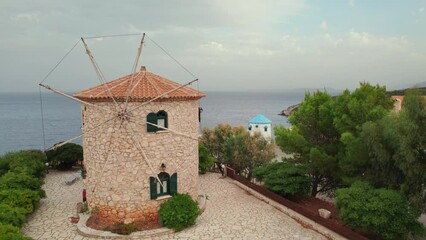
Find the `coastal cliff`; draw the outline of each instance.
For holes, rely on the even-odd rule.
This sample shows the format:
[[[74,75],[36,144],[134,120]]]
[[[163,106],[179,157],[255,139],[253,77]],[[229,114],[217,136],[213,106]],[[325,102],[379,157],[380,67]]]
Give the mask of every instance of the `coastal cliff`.
[[[281,115],[288,117],[292,114],[292,112],[298,109],[300,105],[301,104],[294,104],[296,105],[292,105],[287,108],[287,109],[283,110],[278,114]]]

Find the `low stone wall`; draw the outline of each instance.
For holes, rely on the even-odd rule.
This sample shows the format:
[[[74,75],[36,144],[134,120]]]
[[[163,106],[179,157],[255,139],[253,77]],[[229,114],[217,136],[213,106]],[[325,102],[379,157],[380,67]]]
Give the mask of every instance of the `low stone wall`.
[[[77,230],[80,235],[91,238],[102,239],[112,239],[116,240],[135,239],[151,239],[154,237],[171,234],[175,232],[172,229],[164,228],[134,232],[129,235],[121,235],[107,231],[96,230],[86,226],[86,223],[90,215],[86,214],[80,214],[80,219],[77,225]]]

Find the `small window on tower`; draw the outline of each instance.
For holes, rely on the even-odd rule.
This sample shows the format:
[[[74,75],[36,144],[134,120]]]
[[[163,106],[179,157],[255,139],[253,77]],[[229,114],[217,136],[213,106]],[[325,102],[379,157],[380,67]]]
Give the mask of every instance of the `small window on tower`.
[[[158,126],[158,131],[166,130],[167,127],[168,129],[167,114],[165,111],[162,110],[157,113],[157,124],[159,127]]]
[[[167,129],[168,127],[168,125],[167,112],[160,110],[159,112],[155,113],[149,113],[147,116],[147,132],[152,132],[163,131]]]

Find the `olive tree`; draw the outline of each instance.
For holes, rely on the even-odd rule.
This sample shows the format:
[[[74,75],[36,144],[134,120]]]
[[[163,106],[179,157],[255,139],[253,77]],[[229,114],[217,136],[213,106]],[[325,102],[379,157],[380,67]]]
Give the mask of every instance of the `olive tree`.
[[[275,157],[275,153],[274,146],[266,140],[258,133],[251,135],[246,131],[239,133],[232,136],[227,139],[224,144],[224,154],[227,160],[226,162],[234,168],[237,172],[245,174],[246,178],[250,180],[252,177],[252,173],[253,169],[271,161]]]

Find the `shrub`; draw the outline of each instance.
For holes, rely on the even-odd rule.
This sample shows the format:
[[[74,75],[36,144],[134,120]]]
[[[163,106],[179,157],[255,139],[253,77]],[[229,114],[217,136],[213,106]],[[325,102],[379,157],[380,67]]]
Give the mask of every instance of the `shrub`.
[[[195,224],[196,219],[200,213],[200,210],[197,203],[187,194],[177,194],[169,200],[165,202],[160,205],[159,216],[160,223],[167,227],[175,230],[176,231],[180,231],[190,226]]]
[[[48,161],[50,166],[59,170],[68,170],[72,168],[76,163],[78,161],[83,159],[83,149],[80,145],[72,143],[67,143],[55,149],[46,152],[47,157],[47,161]]]
[[[31,240],[31,238],[25,237],[20,233],[20,229],[11,225],[5,224],[0,224],[0,240]]]
[[[210,154],[209,150],[201,143],[199,143],[198,152],[199,150],[199,172],[203,174],[205,174],[208,170],[214,163],[214,159]]]
[[[9,172],[0,177],[0,189],[28,189],[36,191],[38,191],[40,195],[40,197],[45,197],[45,192],[40,188],[43,184],[43,180],[36,178],[33,177],[24,173],[21,173]]]
[[[271,172],[275,171],[276,167],[277,167],[277,163],[269,163],[271,164],[266,164],[254,169],[253,172],[253,177],[255,177],[257,181],[263,182],[266,178]]]
[[[9,171],[16,172],[26,173],[35,177],[39,178],[43,176],[45,172],[45,167],[44,163],[46,160],[46,156],[42,151],[38,150],[21,150],[23,151],[11,152],[4,155],[0,158],[0,175],[2,175]]]
[[[10,168],[9,165],[10,162],[9,159],[4,158],[4,156],[1,156],[0,159],[0,176],[1,176],[8,172]]]
[[[27,189],[8,189],[4,190],[0,190],[0,203],[6,204],[12,207],[19,207],[25,209],[26,212],[29,213],[33,212],[38,206],[40,198],[39,192]]]
[[[126,224],[123,222],[119,222],[115,224],[114,223],[114,228],[112,230],[113,233],[115,233],[123,235],[129,235],[133,232],[137,231],[137,230],[136,226],[132,223],[128,224]]]
[[[306,171],[302,166],[298,166],[290,163],[284,162],[274,163],[265,165],[254,170],[254,176],[260,181],[264,181],[266,188],[282,196],[299,194],[300,195],[305,195],[309,190],[310,185],[310,181]]]
[[[401,193],[393,190],[381,189],[374,189],[369,184],[362,182],[356,182],[349,188],[345,188],[337,190],[337,206],[339,210],[339,216],[346,224],[357,229],[375,232],[385,239],[401,239],[406,237],[411,234],[419,234],[424,233],[424,228],[417,220],[421,212],[410,206],[405,196]]]
[[[20,227],[25,223],[26,219],[26,215],[27,211],[25,209],[18,207],[12,207],[6,204],[0,204],[0,223],[3,224],[10,224],[16,227]]]

